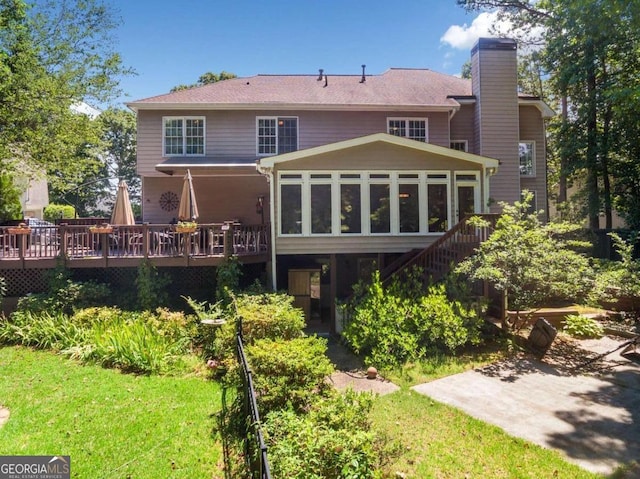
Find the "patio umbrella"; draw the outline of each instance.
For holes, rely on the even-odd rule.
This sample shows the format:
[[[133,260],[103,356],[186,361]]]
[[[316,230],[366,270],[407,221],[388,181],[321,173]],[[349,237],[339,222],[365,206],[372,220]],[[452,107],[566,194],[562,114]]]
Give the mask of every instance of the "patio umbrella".
[[[192,177],[189,169],[184,178],[183,188],[180,200],[178,215],[178,219],[184,221],[194,221],[198,218],[199,214],[192,182]]]
[[[118,186],[115,202],[111,218],[111,224],[122,225],[135,225],[135,220],[130,201],[127,185],[125,181],[121,180]]]

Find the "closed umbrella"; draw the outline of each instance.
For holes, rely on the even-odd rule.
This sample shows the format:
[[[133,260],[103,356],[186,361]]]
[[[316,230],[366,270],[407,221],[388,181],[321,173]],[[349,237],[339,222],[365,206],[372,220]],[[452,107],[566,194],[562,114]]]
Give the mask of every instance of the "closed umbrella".
[[[114,206],[111,217],[111,224],[120,225],[135,225],[135,218],[133,213],[126,182],[122,179],[119,183]]]
[[[187,170],[187,173],[184,178],[183,188],[180,200],[178,215],[178,219],[182,221],[195,221],[199,216],[197,204],[191,176],[190,170]]]

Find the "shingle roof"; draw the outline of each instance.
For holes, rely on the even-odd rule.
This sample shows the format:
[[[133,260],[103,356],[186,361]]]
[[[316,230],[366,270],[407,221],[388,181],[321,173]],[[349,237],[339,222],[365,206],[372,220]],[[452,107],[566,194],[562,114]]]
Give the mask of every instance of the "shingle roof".
[[[250,77],[232,79],[131,102],[128,106],[141,109],[173,105],[212,107],[218,105],[228,107],[247,105],[273,107],[290,105],[300,107],[305,105],[318,107],[343,106],[357,106],[384,107],[388,106],[453,107],[458,104],[450,96],[471,96],[471,81],[425,69],[407,69],[393,68],[380,75],[366,75],[366,82],[361,82],[361,75],[328,75],[319,81],[318,75],[258,75]]]

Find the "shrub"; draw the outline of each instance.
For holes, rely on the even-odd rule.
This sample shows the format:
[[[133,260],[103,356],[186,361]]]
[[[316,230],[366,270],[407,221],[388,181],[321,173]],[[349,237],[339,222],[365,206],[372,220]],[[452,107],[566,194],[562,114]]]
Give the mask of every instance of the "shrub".
[[[192,326],[183,313],[173,313],[163,309],[152,312],[137,313],[133,312],[123,312],[115,308],[91,308],[75,312],[71,317],[59,312],[54,313],[23,311],[15,311],[8,320],[0,322],[0,342],[13,343],[61,351],[65,355],[87,362],[95,362],[107,367],[117,367],[127,371],[147,374],[164,372],[181,366],[182,356],[189,352]]]
[[[216,298],[224,304],[229,304],[233,298],[233,293],[238,292],[239,288],[240,280],[242,273],[239,261],[237,256],[230,256],[221,264],[216,268]]]
[[[380,280],[378,272],[374,273],[372,282],[361,295],[349,306],[351,317],[343,332],[343,336],[356,352],[365,356],[365,360],[379,368],[391,367],[425,357],[428,353],[446,350],[452,351],[466,343],[479,343],[481,320],[474,309],[465,307],[461,302],[447,298],[444,285],[432,285],[424,293],[419,279],[421,275],[420,270],[413,270],[402,281],[394,280],[386,290]]]
[[[46,312],[34,313],[30,311],[17,311],[4,321],[0,321],[0,342],[14,344],[19,344],[44,349],[62,350],[85,342],[87,331],[82,327],[75,324],[65,315],[59,312],[50,313]]]
[[[154,265],[148,260],[143,260],[138,268],[138,275],[135,281],[138,303],[139,307],[144,310],[151,310],[167,303],[168,295],[165,289],[170,282],[168,275],[159,273]]]
[[[571,336],[581,338],[601,338],[604,334],[604,327],[594,319],[581,315],[570,315],[567,316],[562,330]]]
[[[64,218],[74,218],[75,214],[75,209],[73,206],[69,205],[50,204],[44,208],[43,215],[43,219],[50,222],[54,222],[59,219]]]
[[[331,386],[324,379],[333,372],[333,366],[326,356],[326,340],[318,337],[306,337],[287,340],[281,340],[261,339],[246,347],[248,361],[254,374],[254,383],[258,399],[259,411],[268,411],[290,407],[297,411],[302,411],[311,403],[312,399],[326,395]]]
[[[288,410],[279,411],[268,414],[265,425],[272,474],[274,478],[325,479],[351,478],[364,479],[379,477],[377,470],[393,455],[393,451],[380,436],[371,431],[368,419],[372,402],[371,394],[360,394],[348,391],[343,395],[337,394],[314,404],[308,414],[298,415]]]

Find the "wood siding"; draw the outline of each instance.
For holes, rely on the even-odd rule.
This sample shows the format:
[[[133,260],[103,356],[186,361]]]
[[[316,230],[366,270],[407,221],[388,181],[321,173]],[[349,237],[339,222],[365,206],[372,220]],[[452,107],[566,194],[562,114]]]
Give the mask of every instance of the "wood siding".
[[[459,141],[466,140],[467,142],[469,153],[479,154],[478,151],[475,139],[476,133],[474,126],[475,105],[462,105],[459,111],[454,116],[451,121],[450,128],[451,131],[450,136],[450,141]]]
[[[264,196],[264,216],[265,222],[269,222],[269,186],[265,177],[256,172],[255,176],[231,177],[204,177],[194,176],[193,183],[200,216],[197,222],[206,223],[220,223],[226,221],[236,220],[244,224],[259,224],[262,216],[256,212],[256,205],[258,196]],[[177,209],[170,211],[163,210],[160,206],[160,195],[166,191],[174,192],[179,198],[182,190],[183,178],[163,175],[162,177],[149,177],[143,178],[143,217],[145,222],[156,223],[169,223],[172,219],[177,217]]]
[[[495,201],[513,202],[520,198],[520,180],[518,147],[519,137],[519,113],[517,93],[517,56],[515,50],[477,48],[472,55],[472,69],[473,93],[476,97],[475,122],[475,142],[477,154],[502,160],[497,174],[491,178],[490,197]]]
[[[291,116],[298,117],[299,146],[300,150],[335,142],[387,131],[387,117],[427,118],[429,143],[449,147],[449,129],[448,114],[444,112],[434,112],[423,114],[401,112],[360,112],[302,111],[143,111],[138,111],[138,152],[137,171],[140,176],[163,176],[154,166],[166,160],[162,150],[163,135],[162,130],[162,116],[204,116],[206,131],[205,157],[193,157],[194,161],[205,159],[247,159],[256,158],[256,116]]]

